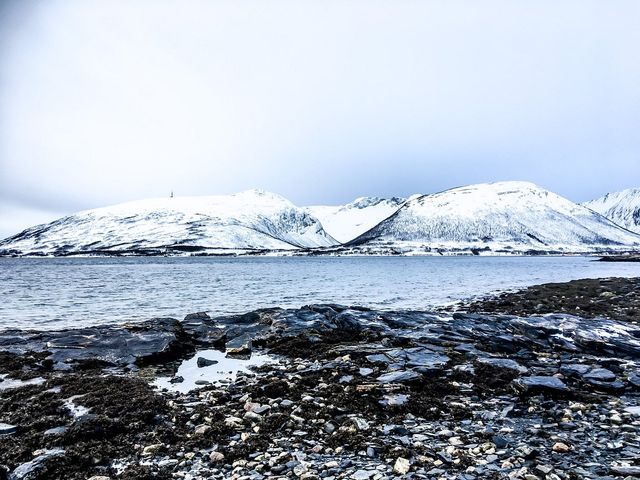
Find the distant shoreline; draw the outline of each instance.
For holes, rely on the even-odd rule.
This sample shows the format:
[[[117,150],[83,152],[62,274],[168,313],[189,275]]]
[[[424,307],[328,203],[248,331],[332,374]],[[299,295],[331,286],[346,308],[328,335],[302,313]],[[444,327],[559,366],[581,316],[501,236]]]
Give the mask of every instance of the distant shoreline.
[[[147,250],[105,251],[72,252],[61,254],[40,254],[36,253],[24,254],[0,251],[0,258],[122,258],[167,257],[185,258],[210,257],[217,258],[232,257],[577,257],[592,257],[602,261],[619,261],[623,262],[632,261],[640,261],[640,253],[636,250],[616,251],[578,252],[544,251],[534,250],[519,252],[477,250],[441,251],[400,252],[391,249],[384,252],[365,252],[354,250],[333,248],[329,249],[295,250],[279,250],[229,251],[205,252],[201,249],[196,251],[177,250],[165,251],[158,249]]]

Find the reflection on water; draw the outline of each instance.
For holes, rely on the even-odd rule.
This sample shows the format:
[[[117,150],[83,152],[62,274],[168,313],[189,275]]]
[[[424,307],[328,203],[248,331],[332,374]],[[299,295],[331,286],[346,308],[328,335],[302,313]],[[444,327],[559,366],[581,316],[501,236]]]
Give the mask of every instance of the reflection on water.
[[[248,372],[250,367],[263,365],[274,360],[268,355],[254,353],[244,358],[228,358],[225,353],[217,350],[203,350],[196,353],[193,357],[182,362],[173,378],[182,377],[182,381],[175,383],[171,382],[172,377],[161,377],[155,380],[154,385],[160,388],[185,393],[211,383],[234,381],[238,372]]]

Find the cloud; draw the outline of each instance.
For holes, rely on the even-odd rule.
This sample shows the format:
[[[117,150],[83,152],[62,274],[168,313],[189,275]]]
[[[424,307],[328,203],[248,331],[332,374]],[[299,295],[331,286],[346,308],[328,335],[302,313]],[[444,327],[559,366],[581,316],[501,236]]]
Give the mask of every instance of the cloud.
[[[53,0],[6,3],[0,14],[0,193],[1,199],[47,209],[71,211],[147,196],[227,193],[257,186],[283,194],[299,204],[344,202],[360,195],[406,195],[475,182],[505,179],[529,179],[578,201],[609,191],[639,184],[640,62],[636,46],[640,44],[640,4],[633,1],[450,2],[436,1],[222,1],[218,2]]]

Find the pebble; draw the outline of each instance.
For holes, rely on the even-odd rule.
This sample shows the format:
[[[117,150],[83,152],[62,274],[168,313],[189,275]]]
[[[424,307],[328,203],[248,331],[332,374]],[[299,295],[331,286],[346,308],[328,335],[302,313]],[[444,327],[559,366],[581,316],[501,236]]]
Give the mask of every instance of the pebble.
[[[225,458],[223,454],[219,452],[215,451],[214,451],[209,454],[209,461],[212,463],[219,463],[223,462]]]
[[[411,465],[408,459],[402,457],[398,457],[395,462],[394,464],[393,471],[398,474],[400,475],[404,475],[408,473],[410,469]]]
[[[158,452],[162,447],[163,449],[163,444],[153,444],[144,447],[142,453],[143,456],[148,456],[153,455]]]
[[[561,442],[557,442],[553,445],[552,450],[557,453],[566,453],[570,451],[572,449],[566,444]]]

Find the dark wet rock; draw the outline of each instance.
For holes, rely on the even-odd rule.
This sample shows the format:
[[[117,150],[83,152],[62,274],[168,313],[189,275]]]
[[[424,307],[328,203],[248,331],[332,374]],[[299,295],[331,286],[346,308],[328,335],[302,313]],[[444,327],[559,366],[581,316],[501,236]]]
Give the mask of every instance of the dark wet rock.
[[[625,384],[621,381],[617,380],[612,382],[606,381],[599,381],[591,379],[586,381],[592,386],[599,389],[611,391],[620,391],[625,388]]]
[[[191,313],[186,315],[184,319],[184,322],[189,322],[195,320],[209,320],[212,318],[205,312],[194,312],[196,313]]]
[[[583,378],[588,381],[603,382],[612,382],[616,380],[616,375],[608,369],[602,368],[594,368],[587,373],[583,375]]]
[[[46,435],[62,435],[67,431],[67,427],[65,426],[61,426],[59,427],[54,427],[47,430],[42,434]]]
[[[551,376],[529,376],[527,377],[521,377],[513,382],[520,388],[528,392],[566,392],[570,390],[561,379]]]
[[[168,381],[172,384],[178,384],[184,382],[184,377],[180,376],[174,376]]]
[[[511,443],[508,439],[503,436],[499,435],[495,435],[491,437],[491,442],[498,448],[504,448]]]
[[[560,372],[565,375],[570,376],[577,376],[581,377],[588,373],[592,368],[592,366],[585,364],[563,364],[560,368]]]
[[[198,357],[197,360],[197,366],[198,368],[202,368],[218,364],[219,363],[217,360],[213,360],[202,357]]]
[[[56,449],[45,450],[31,461],[24,463],[15,468],[9,476],[9,480],[28,480],[35,477],[45,468],[45,464],[52,459],[64,455],[64,450],[60,448],[54,448]]]
[[[372,363],[378,363],[400,369],[412,369],[416,372],[425,373],[429,373],[440,369],[449,361],[449,357],[435,352],[431,349],[419,347],[414,348],[394,349],[385,351],[382,353],[372,354],[367,356],[367,360]],[[418,378],[414,374],[413,377]]]
[[[400,370],[383,374],[376,378],[377,382],[382,383],[400,383],[418,380],[422,377],[419,373],[411,370]]]
[[[640,255],[634,254],[629,254],[625,255],[607,255],[599,258],[598,260],[604,262],[640,262]]]
[[[199,314],[190,314],[181,323],[182,332],[198,346],[210,346],[216,348],[224,348],[227,337],[227,332],[223,325],[219,324],[217,320],[214,320],[206,316]]]
[[[193,347],[183,338],[181,326],[176,319],[156,319],[140,324],[120,326],[111,326],[89,327],[69,331],[49,332],[24,332],[21,340],[12,344],[11,339],[15,337],[15,332],[0,332],[0,344],[4,344],[6,349],[15,353],[38,352],[46,352],[50,355],[46,358],[53,364],[82,364],[86,362],[100,362],[104,366],[108,365],[147,364],[172,360],[182,355]]]
[[[229,357],[247,357],[251,355],[252,349],[252,337],[248,335],[242,335],[226,343],[226,355]]]
[[[516,361],[511,359],[503,358],[483,357],[485,358],[478,358],[477,361],[483,363],[491,365],[495,367],[511,370],[515,371],[521,374],[525,374],[529,371],[527,368],[522,366]]]
[[[517,292],[510,292],[476,302],[464,307],[467,311],[476,313],[505,314],[523,316],[528,315],[554,313],[579,314],[585,318],[605,317],[625,321],[638,322],[640,309],[640,278],[608,278],[606,279],[585,279],[562,283],[552,283],[534,286]]]
[[[640,465],[636,466],[630,466],[618,465],[610,467],[610,472],[616,475],[620,475],[636,477],[640,476]]]

